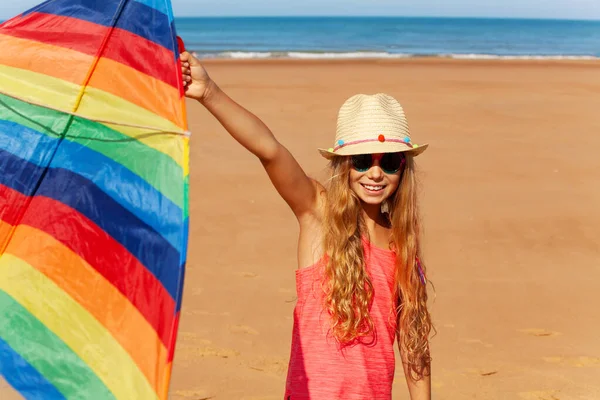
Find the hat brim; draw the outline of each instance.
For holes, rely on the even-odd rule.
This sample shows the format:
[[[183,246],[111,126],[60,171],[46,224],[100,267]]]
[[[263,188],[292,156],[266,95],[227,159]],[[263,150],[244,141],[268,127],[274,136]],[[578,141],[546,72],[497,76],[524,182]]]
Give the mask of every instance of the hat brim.
[[[421,154],[427,149],[429,145],[428,143],[410,148],[406,145],[401,143],[388,143],[373,142],[369,143],[363,143],[353,146],[343,147],[334,152],[327,149],[318,148],[318,152],[325,158],[330,160],[336,157],[343,156],[347,156],[363,154],[391,153],[402,152],[408,153],[415,157]]]

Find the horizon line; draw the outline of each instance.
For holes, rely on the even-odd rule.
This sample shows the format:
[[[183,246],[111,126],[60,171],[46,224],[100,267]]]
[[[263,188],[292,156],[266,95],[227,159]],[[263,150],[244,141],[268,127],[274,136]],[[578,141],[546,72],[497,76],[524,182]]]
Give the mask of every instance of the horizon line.
[[[481,19],[504,20],[514,19],[517,20],[537,20],[560,21],[577,21],[600,22],[600,17],[592,18],[568,18],[546,17],[505,16],[458,16],[436,15],[344,15],[330,14],[308,15],[289,14],[273,15],[229,15],[225,14],[217,15],[179,15],[175,14],[174,18],[416,18],[457,19]]]
[[[569,18],[547,17],[506,16],[463,16],[457,15],[453,16],[443,15],[350,15],[328,14],[309,15],[305,14],[254,15],[232,15],[224,14],[202,15],[183,15],[175,14],[174,17],[179,19],[192,18],[284,18],[374,18],[389,19],[396,18],[419,19],[435,18],[436,19],[467,19],[490,20],[519,20],[542,21],[562,21],[585,22],[600,22],[600,17],[588,18]],[[4,18],[0,17],[0,22],[5,22],[12,18],[19,16],[19,14]]]

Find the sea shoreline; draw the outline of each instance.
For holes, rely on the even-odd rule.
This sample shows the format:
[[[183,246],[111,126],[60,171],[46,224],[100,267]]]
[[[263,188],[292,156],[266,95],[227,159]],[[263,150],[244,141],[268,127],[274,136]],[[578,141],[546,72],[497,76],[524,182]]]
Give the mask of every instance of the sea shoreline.
[[[250,64],[291,65],[305,65],[312,64],[316,65],[339,64],[361,65],[378,64],[384,64],[435,65],[502,65],[506,66],[517,65],[561,65],[578,67],[600,67],[600,58],[596,59],[464,59],[444,57],[432,57],[388,58],[380,58],[376,57],[368,58],[310,59],[286,58],[204,58],[200,57],[200,61],[204,64],[220,64],[241,65]]]

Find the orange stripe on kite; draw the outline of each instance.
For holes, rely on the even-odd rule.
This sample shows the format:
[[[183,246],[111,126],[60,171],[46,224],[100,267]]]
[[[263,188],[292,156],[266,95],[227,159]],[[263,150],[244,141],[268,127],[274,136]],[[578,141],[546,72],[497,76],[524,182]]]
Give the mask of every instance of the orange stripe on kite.
[[[24,225],[19,225],[6,251],[28,263],[46,276],[84,308],[104,326],[131,357],[157,393],[162,393],[164,389],[162,379],[167,361],[168,353],[153,329],[135,307],[108,281],[84,260],[50,235],[37,229]]]
[[[93,56],[97,55],[98,49],[103,41],[107,32],[111,28],[76,18],[34,12],[12,20],[10,29],[4,30],[5,34],[70,49]],[[107,57],[167,83],[176,88],[180,87],[179,81],[181,77],[173,69],[175,54],[158,44],[124,30],[115,28],[112,33],[102,54],[103,57]],[[35,30],[36,26],[44,27],[49,26],[59,27],[54,31],[47,29]],[[60,27],[67,27],[70,32],[67,36]],[[132,49],[132,51],[123,51],[123,49]],[[72,39],[77,36],[77,40]]]
[[[159,398],[162,399],[168,399],[169,391],[169,382],[171,381],[172,371],[172,366],[173,368],[172,362],[169,362],[165,368],[165,374],[163,378],[164,381],[163,386],[165,388],[164,392],[160,393],[159,394]]]
[[[85,77],[93,59],[92,56],[72,50],[25,39],[14,37],[8,35],[0,34],[0,45],[2,49],[0,53],[0,64],[16,68],[34,71],[42,74],[53,76],[77,84],[81,84]],[[23,49],[28,49],[36,57],[29,57],[17,56],[23,53]]]
[[[179,94],[179,90],[161,81],[140,73],[134,69],[107,58],[103,57],[99,62],[89,82],[89,86],[115,95],[133,103],[167,119],[179,127],[185,129],[185,124],[181,109],[182,98]]]
[[[88,85],[115,95],[152,112],[172,122],[179,127],[185,128],[184,117],[181,110],[181,97],[178,90],[162,81],[140,72],[128,66],[107,58],[101,58]],[[0,34],[0,45],[4,51],[0,54],[0,64],[58,78],[78,85],[82,84],[94,59],[92,56],[62,47]],[[19,54],[23,48],[32,49],[35,53],[35,57],[15,57],[14,54]]]
[[[0,219],[0,257],[3,252],[4,245],[5,243],[8,239],[11,234],[13,226],[7,222],[4,221]]]

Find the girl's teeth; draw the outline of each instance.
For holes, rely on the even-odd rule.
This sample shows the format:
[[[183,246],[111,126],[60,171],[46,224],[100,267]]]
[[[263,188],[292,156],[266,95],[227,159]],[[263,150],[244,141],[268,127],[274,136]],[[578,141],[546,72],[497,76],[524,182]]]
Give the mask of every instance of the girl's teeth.
[[[364,185],[367,189],[372,190],[380,190],[384,187],[382,186],[374,186]]]

